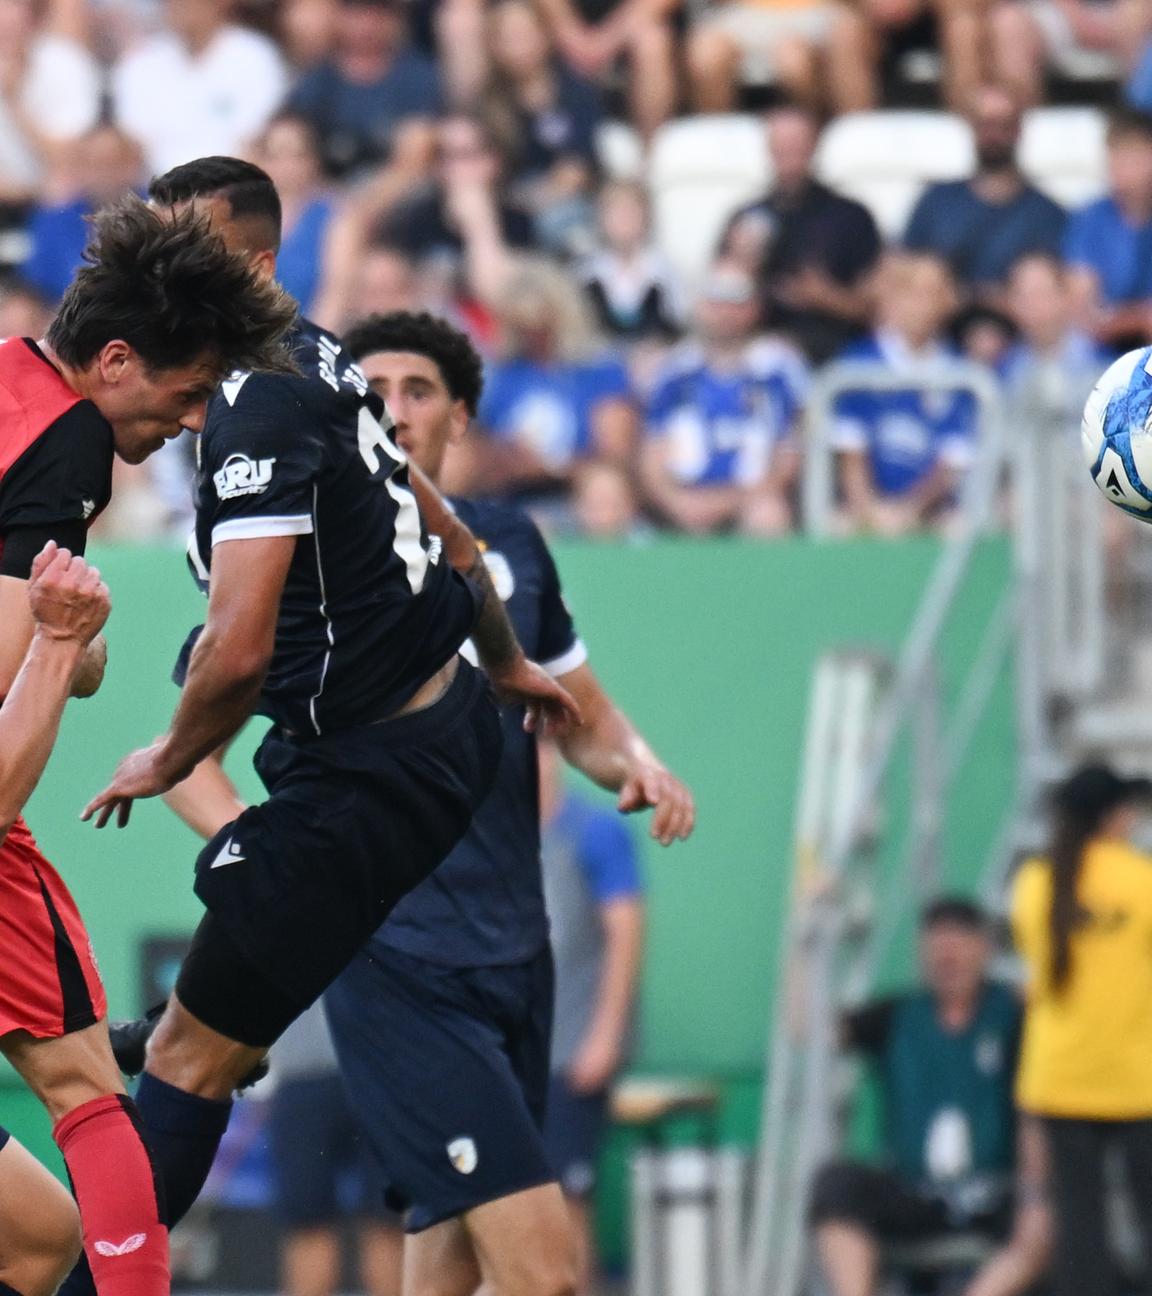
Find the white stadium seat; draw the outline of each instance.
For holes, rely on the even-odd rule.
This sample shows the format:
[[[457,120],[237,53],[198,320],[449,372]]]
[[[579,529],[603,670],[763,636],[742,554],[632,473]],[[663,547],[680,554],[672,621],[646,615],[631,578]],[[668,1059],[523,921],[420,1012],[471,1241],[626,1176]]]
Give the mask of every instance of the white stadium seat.
[[[1020,158],[1023,170],[1036,185],[1057,201],[1073,209],[1097,198],[1106,189],[1106,119],[1103,113],[1094,108],[1062,107],[1035,109],[1027,114],[1022,135]]]
[[[926,183],[959,178],[969,173],[974,162],[970,131],[958,117],[939,112],[891,110],[848,114],[832,121],[823,136],[816,165],[819,176],[828,184],[864,203],[872,212],[885,238],[897,238],[902,232],[912,208]]]
[[[644,148],[642,139],[636,130],[628,123],[618,120],[606,120],[597,129],[595,146],[598,161],[605,175],[614,180],[634,181],[644,179]]]
[[[752,115],[704,115],[670,122],[659,130],[652,141],[648,174],[658,245],[692,287],[703,274],[727,219],[737,207],[760,196],[771,183],[763,123]]]

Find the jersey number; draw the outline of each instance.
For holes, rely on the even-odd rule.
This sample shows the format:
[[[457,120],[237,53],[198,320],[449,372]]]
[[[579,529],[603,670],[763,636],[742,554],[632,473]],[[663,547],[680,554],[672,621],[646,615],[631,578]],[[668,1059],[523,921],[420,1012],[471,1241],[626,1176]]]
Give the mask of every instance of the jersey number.
[[[413,595],[422,591],[430,556],[423,544],[421,519],[413,491],[395,481],[394,474],[408,462],[404,453],[389,437],[386,431],[367,406],[362,406],[359,413],[358,442],[360,453],[374,479],[384,473],[384,485],[397,506],[393,547],[399,558],[405,563],[409,585]]]

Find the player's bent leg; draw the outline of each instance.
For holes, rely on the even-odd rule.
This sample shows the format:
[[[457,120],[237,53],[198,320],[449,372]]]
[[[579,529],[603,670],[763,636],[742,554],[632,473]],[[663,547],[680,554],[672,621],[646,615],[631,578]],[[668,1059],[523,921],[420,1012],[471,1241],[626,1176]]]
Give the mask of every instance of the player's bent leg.
[[[406,1237],[404,1243],[402,1296],[474,1296],[481,1284],[482,1276],[470,1236],[462,1219],[451,1219]]]
[[[0,1290],[6,1288],[23,1296],[52,1296],[81,1253],[82,1241],[80,1219],[73,1199],[55,1177],[15,1140],[9,1137],[0,1150]]]
[[[56,1038],[39,1039],[23,1031],[8,1032],[0,1042],[0,1048],[49,1111],[54,1121],[53,1136],[65,1160],[79,1209],[89,1270],[79,1266],[83,1291],[94,1287],[101,1296],[166,1296],[169,1289],[168,1234],[154,1165],[143,1135],[136,1107],[125,1093],[110,1047],[105,1021]]]
[[[249,1045],[228,1037],[199,1019],[173,993],[148,1043],[146,1055],[146,1073],[186,1092],[201,1098],[223,1102],[230,1101],[233,1091],[267,1052],[267,1045]]]
[[[577,1296],[576,1251],[569,1212],[558,1183],[549,1183],[504,1197],[473,1209],[465,1217],[465,1225],[477,1257],[485,1289],[495,1296]]]

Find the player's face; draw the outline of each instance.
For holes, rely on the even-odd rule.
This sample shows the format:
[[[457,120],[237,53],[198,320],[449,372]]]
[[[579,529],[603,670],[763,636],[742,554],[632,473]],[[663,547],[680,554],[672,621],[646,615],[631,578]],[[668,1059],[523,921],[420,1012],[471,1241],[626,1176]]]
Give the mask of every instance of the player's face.
[[[221,375],[206,355],[189,364],[164,370],[150,370],[133,350],[126,348],[123,352],[99,356],[92,399],[113,428],[116,452],[126,463],[140,463],[187,428],[198,433],[202,428],[207,406]]]
[[[463,436],[468,424],[468,415],[463,402],[453,398],[436,363],[425,355],[402,352],[378,352],[364,357],[359,362],[373,390],[384,399],[395,425],[395,439],[398,446],[435,482],[439,477],[449,445]]]

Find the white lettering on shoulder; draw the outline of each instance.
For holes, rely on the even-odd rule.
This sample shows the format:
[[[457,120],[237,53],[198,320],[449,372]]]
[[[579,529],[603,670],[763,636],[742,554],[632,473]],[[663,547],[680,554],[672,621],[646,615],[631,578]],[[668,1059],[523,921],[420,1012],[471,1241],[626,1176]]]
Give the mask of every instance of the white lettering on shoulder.
[[[254,460],[243,454],[237,453],[229,456],[223,465],[213,476],[213,481],[221,501],[239,497],[260,494],[266,491],[271,481],[275,458]]]

